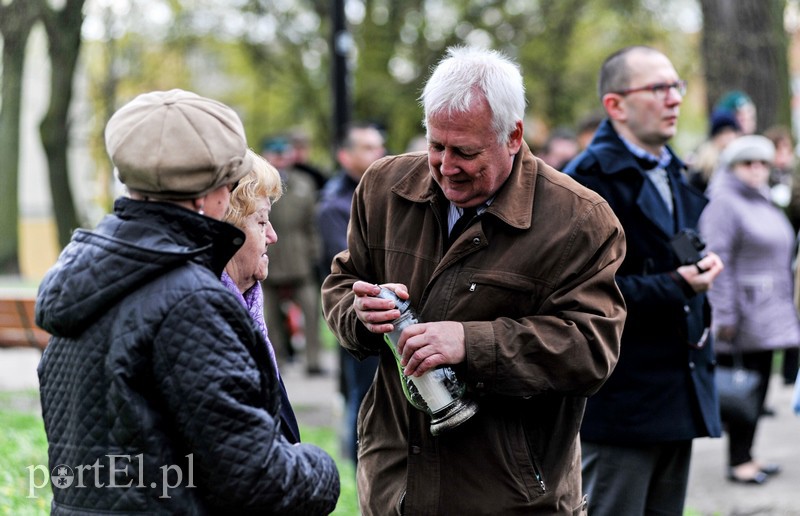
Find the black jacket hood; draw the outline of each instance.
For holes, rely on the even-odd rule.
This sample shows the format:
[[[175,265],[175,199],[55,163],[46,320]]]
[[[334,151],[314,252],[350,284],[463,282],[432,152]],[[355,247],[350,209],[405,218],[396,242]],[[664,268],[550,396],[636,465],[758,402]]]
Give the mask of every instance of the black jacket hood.
[[[36,305],[36,324],[53,335],[70,337],[80,334],[88,325],[122,298],[164,273],[188,262],[194,262],[207,268],[209,273],[219,277],[225,265],[245,241],[244,233],[232,225],[204,216],[170,203],[137,201],[121,197],[115,202],[114,213],[105,217],[94,231],[77,230],[68,246],[64,249],[54,267],[49,270],[40,284]]]

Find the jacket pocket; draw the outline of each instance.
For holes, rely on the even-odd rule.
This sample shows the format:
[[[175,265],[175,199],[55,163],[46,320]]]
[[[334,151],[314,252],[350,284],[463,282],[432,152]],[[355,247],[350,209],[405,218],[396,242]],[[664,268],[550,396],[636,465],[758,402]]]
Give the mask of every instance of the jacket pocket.
[[[478,304],[483,311],[482,319],[504,316],[503,317],[517,318],[530,315],[537,312],[540,306],[541,300],[546,299],[550,292],[550,288],[542,282],[536,281],[527,276],[504,271],[472,271],[466,277],[464,299],[471,299],[480,300]],[[486,308],[493,308],[499,311],[495,314],[485,314]]]
[[[531,501],[541,496],[547,492],[545,481],[540,467],[527,438],[525,428],[521,421],[517,419],[509,419],[506,424],[506,428],[508,452],[513,459],[513,462],[519,470],[520,479],[524,483],[528,496]]]

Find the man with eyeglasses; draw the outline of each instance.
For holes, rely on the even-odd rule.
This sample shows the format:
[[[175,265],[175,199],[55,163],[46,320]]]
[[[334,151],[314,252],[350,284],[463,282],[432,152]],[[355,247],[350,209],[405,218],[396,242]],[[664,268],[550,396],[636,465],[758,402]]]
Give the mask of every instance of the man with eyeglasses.
[[[589,515],[637,516],[647,514],[683,514],[693,438],[706,436],[719,437],[721,430],[717,397],[713,379],[714,355],[709,337],[709,306],[705,294],[724,266],[717,255],[708,251],[697,263],[683,264],[670,243],[681,231],[695,229],[707,199],[687,184],[681,172],[685,166],[666,144],[674,135],[686,85],[667,57],[655,49],[636,45],[615,52],[601,66],[598,89],[606,115],[588,148],[571,162],[564,171],[605,198],[622,223],[627,237],[627,255],[615,278],[626,300],[629,315],[622,334],[620,359],[612,375],[596,395],[589,398],[581,430],[582,460],[584,489],[589,497]]]

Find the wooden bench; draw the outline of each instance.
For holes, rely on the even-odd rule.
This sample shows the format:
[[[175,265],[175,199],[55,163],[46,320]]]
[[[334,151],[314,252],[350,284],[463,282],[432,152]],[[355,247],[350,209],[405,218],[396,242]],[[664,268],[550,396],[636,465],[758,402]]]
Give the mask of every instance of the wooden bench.
[[[34,307],[35,303],[35,292],[3,289],[0,293],[0,347],[33,347],[42,350],[47,346],[50,334],[35,325]]]

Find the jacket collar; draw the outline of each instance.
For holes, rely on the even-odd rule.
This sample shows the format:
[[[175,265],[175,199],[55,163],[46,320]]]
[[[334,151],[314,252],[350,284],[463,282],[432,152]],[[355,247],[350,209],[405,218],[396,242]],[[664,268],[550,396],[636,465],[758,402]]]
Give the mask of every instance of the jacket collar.
[[[612,175],[634,171],[638,172],[642,179],[637,195],[636,202],[644,216],[649,219],[667,236],[673,235],[676,229],[691,226],[690,221],[696,219],[707,202],[704,196],[687,186],[681,172],[685,166],[669,146],[665,147],[673,159],[666,169],[671,184],[674,203],[674,217],[670,215],[654,185],[644,178],[644,170],[626,146],[608,119],[605,119],[598,128],[587,152],[593,155],[597,161],[600,174]]]
[[[609,120],[606,117],[598,128],[591,143],[590,151],[596,158],[603,173],[611,175],[630,169],[642,170],[634,155],[629,151]],[[685,165],[669,146],[665,146],[667,152],[672,156],[672,160],[667,170],[671,176],[679,172]],[[621,153],[621,149],[626,151]]]
[[[210,268],[218,278],[224,267],[246,240],[243,232],[231,224],[198,214],[192,211],[170,203],[154,201],[140,201],[121,196],[114,202],[114,210],[119,219],[139,222],[132,230],[138,232],[135,239],[141,246],[167,253],[190,256],[196,262]]]
[[[525,142],[514,159],[510,176],[497,192],[493,201],[484,213],[490,213],[513,228],[524,229],[531,227],[532,206],[538,167],[537,160]],[[427,164],[427,154],[422,153],[415,156],[420,165],[411,167],[411,171],[393,186],[392,192],[412,202],[440,204],[446,206],[448,202],[432,175]]]

